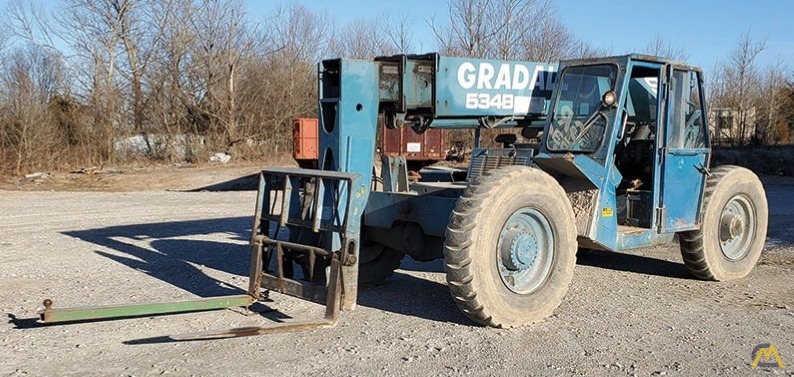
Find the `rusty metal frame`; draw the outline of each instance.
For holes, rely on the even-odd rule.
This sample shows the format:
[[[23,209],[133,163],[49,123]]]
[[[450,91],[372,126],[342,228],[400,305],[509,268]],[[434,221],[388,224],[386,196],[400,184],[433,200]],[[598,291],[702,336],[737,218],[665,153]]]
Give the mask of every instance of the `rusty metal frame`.
[[[337,255],[335,253],[332,260],[329,287],[327,294],[327,298],[325,314],[323,318],[319,320],[301,320],[258,327],[244,327],[221,330],[214,330],[173,335],[169,337],[174,340],[202,340],[239,337],[261,335],[277,333],[301,331],[335,326],[338,322],[341,302],[341,266]]]

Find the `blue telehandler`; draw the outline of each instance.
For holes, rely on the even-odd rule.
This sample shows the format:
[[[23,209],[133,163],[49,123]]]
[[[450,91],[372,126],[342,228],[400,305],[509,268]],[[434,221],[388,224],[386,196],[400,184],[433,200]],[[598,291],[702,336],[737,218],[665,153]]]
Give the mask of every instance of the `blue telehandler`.
[[[749,170],[734,166],[713,167],[701,69],[659,57],[633,55],[565,61],[554,64],[444,57],[437,54],[384,56],[369,61],[334,59],[319,63],[319,169],[273,168],[262,170],[251,240],[251,268],[247,302],[262,299],[270,290],[327,304],[325,319],[192,334],[182,338],[208,338],[259,334],[335,325],[341,310],[355,309],[358,285],[378,284],[389,278],[406,255],[420,262],[443,258],[448,286],[458,307],[474,322],[492,327],[516,327],[546,318],[559,306],[572,279],[578,248],[620,251],[678,241],[685,264],[697,278],[720,281],[742,278],[754,267],[764,246],[768,217],[767,203],[761,181]],[[376,133],[379,123],[391,128],[410,127],[419,134],[431,128],[476,130],[469,167],[430,167],[420,172],[422,180],[409,179],[404,158],[392,155],[376,160]],[[481,147],[479,139],[481,129],[503,130],[494,140],[496,147]],[[53,319],[58,311],[48,308]]]

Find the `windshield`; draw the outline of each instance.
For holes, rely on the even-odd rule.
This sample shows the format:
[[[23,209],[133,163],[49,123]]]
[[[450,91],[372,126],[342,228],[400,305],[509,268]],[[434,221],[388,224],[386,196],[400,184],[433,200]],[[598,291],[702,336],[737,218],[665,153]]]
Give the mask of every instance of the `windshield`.
[[[559,87],[560,92],[553,110],[547,143],[548,149],[558,151],[579,151],[590,152],[594,151],[600,146],[604,131],[612,116],[613,111],[603,112],[601,104],[603,95],[614,88],[617,70],[615,65],[593,65],[589,66],[568,67],[563,73]]]

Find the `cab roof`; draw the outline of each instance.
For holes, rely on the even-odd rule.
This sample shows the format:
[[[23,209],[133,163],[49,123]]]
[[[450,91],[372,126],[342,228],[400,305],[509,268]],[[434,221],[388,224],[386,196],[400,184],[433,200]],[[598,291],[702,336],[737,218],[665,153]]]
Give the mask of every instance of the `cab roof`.
[[[561,61],[561,66],[578,65],[586,65],[606,62],[617,63],[622,63],[626,64],[630,61],[639,61],[663,64],[669,64],[678,69],[697,71],[701,71],[700,67],[689,66],[683,61],[657,56],[635,53],[631,53],[633,54],[610,56],[565,60]]]

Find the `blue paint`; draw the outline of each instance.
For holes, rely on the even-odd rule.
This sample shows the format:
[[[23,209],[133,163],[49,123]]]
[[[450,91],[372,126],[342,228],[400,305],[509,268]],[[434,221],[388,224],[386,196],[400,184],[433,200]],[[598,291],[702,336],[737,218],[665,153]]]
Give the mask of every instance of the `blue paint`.
[[[371,62],[346,60],[327,60],[319,63],[320,123],[319,145],[320,149],[319,167],[323,170],[340,171],[352,173],[364,178],[355,182],[350,191],[354,197],[350,204],[351,224],[347,228],[347,239],[354,242],[357,248],[360,232],[360,217],[365,208],[369,193],[377,125],[378,93],[378,75],[377,66]],[[333,250],[339,250],[342,246],[342,235],[335,233],[326,238],[331,242],[324,247]],[[326,191],[327,197],[335,194],[330,191]],[[344,202],[346,198],[342,196],[339,201]]]
[[[638,231],[630,233],[619,233],[615,250],[628,250],[655,245],[659,245],[672,242],[674,238],[675,233],[659,233],[654,229],[639,229]]]
[[[533,208],[523,208],[514,212],[507,220],[501,229],[499,239],[496,246],[498,254],[498,267],[503,283],[513,292],[520,294],[526,294],[532,292],[544,283],[550,272],[554,247],[554,236],[550,223],[542,213]]]
[[[435,83],[435,115],[440,118],[451,117],[471,119],[482,116],[540,116],[546,113],[556,74],[556,64],[460,58],[439,57]]]
[[[664,207],[660,228],[660,232],[674,232],[695,229],[701,224],[699,218],[706,176],[702,167],[708,164],[710,151],[707,147],[706,129],[703,108],[695,108],[695,102],[705,103],[699,72],[682,69],[670,69],[667,77],[669,89],[665,138],[665,150],[661,183],[661,195]],[[703,130],[703,140],[699,140],[695,131],[699,128]]]
[[[695,229],[699,226],[698,215],[701,202],[702,191],[705,175],[696,169],[697,167],[703,165],[708,151],[674,150],[670,149],[666,157],[663,178],[663,196],[665,207],[662,228],[663,232],[674,232]]]
[[[707,140],[699,144],[675,145],[676,140],[686,139],[680,133],[699,129],[706,135],[706,125],[694,125],[689,119],[676,122],[668,115],[676,110],[671,98],[691,95],[689,91],[693,86],[700,88],[701,82],[675,84],[672,72],[686,72],[692,77],[700,78],[699,70],[666,61],[662,59],[637,55],[622,57],[565,62],[559,66],[564,81],[566,66],[585,64],[616,64],[620,69],[621,74],[615,81],[614,89],[618,99],[617,105],[612,109],[603,110],[610,123],[604,127],[605,136],[599,148],[592,152],[571,150],[567,151],[549,150],[546,138],[534,160],[537,166],[555,176],[573,178],[587,184],[580,189],[598,188],[597,205],[593,209],[590,231],[584,237],[606,249],[617,250],[639,247],[669,241],[673,232],[694,229],[699,226],[699,215],[705,178],[702,167],[707,165],[710,151]],[[616,141],[620,141],[623,128],[621,113],[628,105],[629,80],[628,75],[635,69],[647,69],[658,70],[655,119],[658,123],[653,147],[658,153],[653,153],[652,159],[650,207],[652,211],[649,216],[650,225],[647,229],[635,228],[619,232],[617,218],[616,189],[621,185],[622,175],[615,166]],[[692,119],[705,112],[702,107],[686,112]],[[557,115],[550,112],[545,133]],[[553,97],[554,102],[560,100],[559,91]],[[703,103],[702,89],[699,104]],[[666,77],[662,72],[671,72]]]
[[[592,240],[597,243],[603,246],[608,250],[620,250],[618,243],[618,225],[617,220],[618,214],[616,202],[616,186],[610,182],[605,182],[600,191],[598,201],[599,205],[594,210],[595,225],[591,234]]]
[[[371,193],[365,212],[364,222],[366,226],[388,229],[397,221],[402,221],[416,223],[420,225],[426,235],[444,237],[450,216],[460,194],[463,190],[457,190],[449,196],[443,196],[438,192],[421,195],[414,193],[380,192],[376,191]]]

